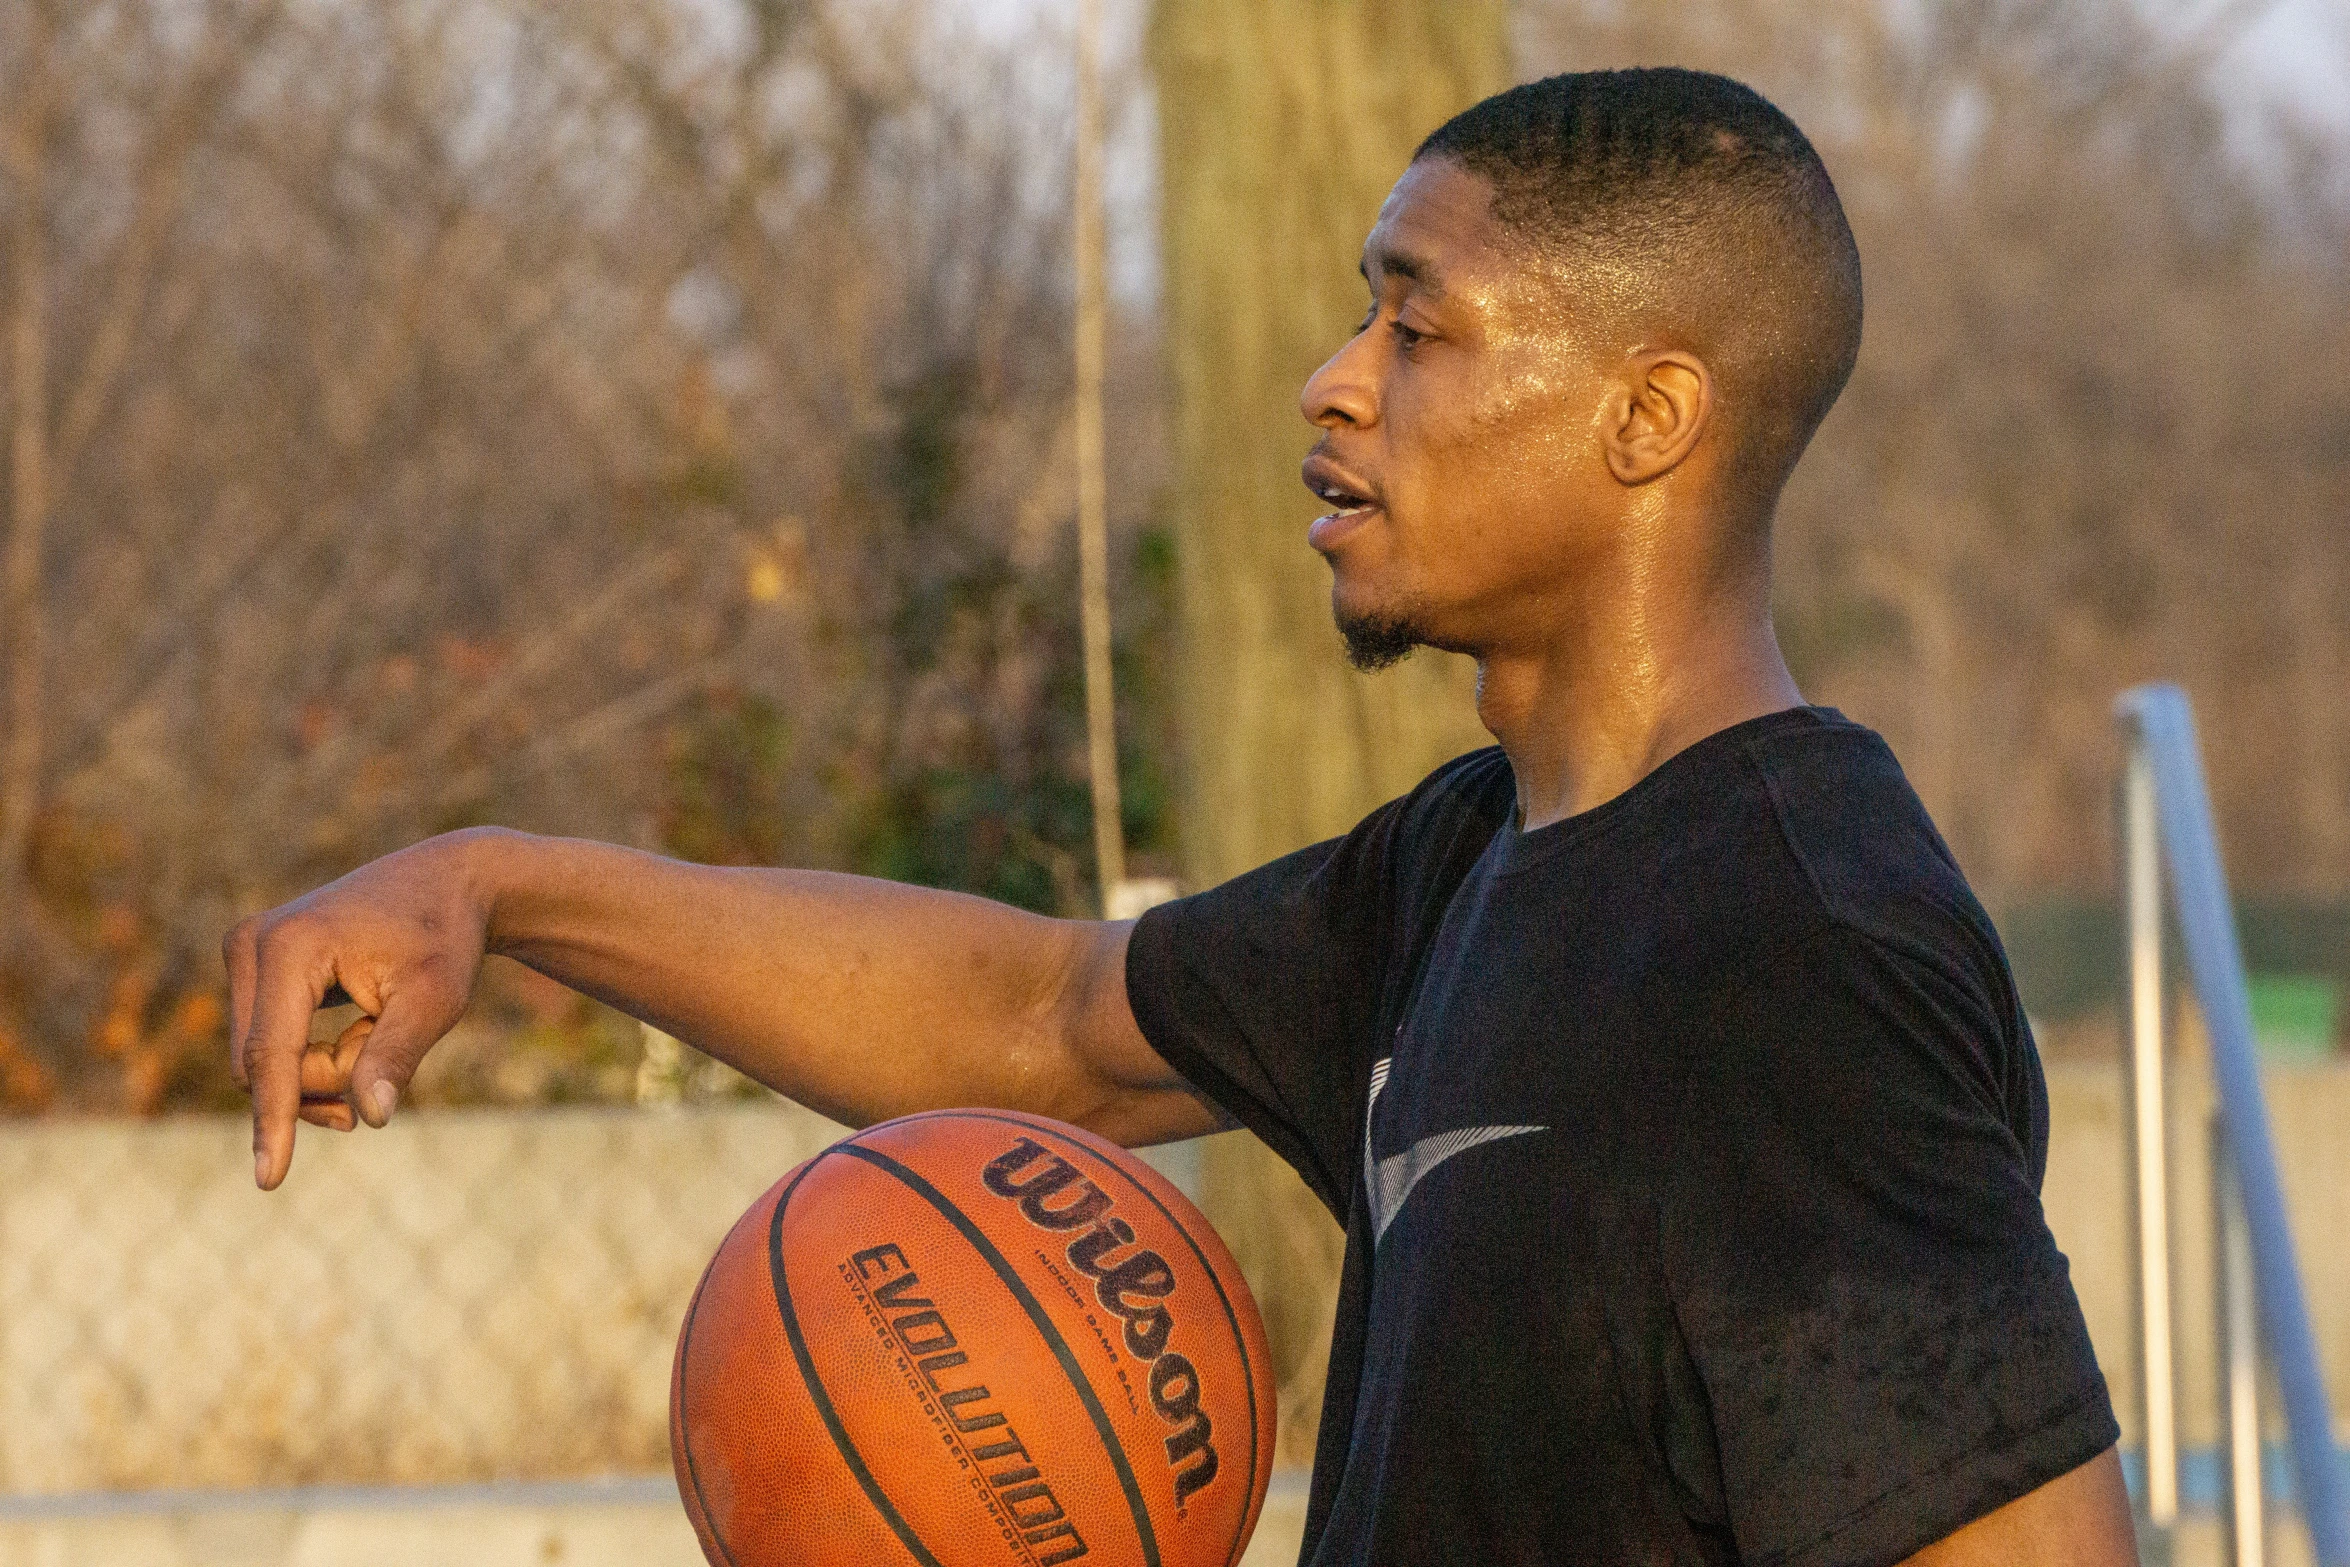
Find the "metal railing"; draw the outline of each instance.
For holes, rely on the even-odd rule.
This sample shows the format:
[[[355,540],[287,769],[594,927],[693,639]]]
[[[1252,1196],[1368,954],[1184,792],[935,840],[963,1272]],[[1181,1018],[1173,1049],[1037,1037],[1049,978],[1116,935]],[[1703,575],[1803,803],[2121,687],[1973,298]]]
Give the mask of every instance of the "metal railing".
[[[2178,1518],[2179,1492],[2164,1034],[2163,886],[2165,869],[2186,967],[2205,1020],[2218,1096],[2213,1139],[2217,1311],[2227,1452],[2228,1540],[2235,1567],[2262,1567],[2265,1546],[2260,1468],[2259,1362],[2265,1344],[2281,1395],[2300,1501],[2317,1561],[2325,1567],[2350,1567],[2350,1514],[2345,1514],[2325,1388],[2287,1215],[2261,1082],[2244,967],[2213,825],[2192,711],[2178,687],[2156,683],[2125,692],[2116,706],[2128,748],[2121,794],[2121,854],[2128,936],[2129,1081],[2141,1390],[2145,1424],[2146,1521],[2166,1532]]]

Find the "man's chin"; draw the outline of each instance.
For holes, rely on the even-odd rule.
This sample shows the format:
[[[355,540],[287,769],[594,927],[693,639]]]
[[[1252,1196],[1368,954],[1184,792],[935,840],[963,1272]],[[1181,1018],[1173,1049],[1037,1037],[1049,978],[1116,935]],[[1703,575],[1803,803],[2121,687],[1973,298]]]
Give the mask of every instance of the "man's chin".
[[[1374,612],[1353,615],[1340,610],[1334,615],[1349,663],[1359,672],[1370,673],[1392,667],[1429,642],[1418,625],[1410,615]]]

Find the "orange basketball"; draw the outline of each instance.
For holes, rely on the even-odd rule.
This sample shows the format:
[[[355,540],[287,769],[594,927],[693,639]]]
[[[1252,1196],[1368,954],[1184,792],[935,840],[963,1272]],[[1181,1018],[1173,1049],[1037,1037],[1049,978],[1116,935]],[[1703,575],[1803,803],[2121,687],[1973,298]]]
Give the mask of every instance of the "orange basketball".
[[[682,1497],[712,1567],[844,1567],[854,1564],[990,1567],[1232,1567],[1267,1494],[1274,1442],[1274,1392],[1261,1318],[1233,1260],[1196,1208],[1139,1158],[1071,1125],[1007,1112],[953,1111],[911,1116],[870,1128],[799,1166],[754,1204],[721,1244],[686,1313],[672,1377],[672,1449]]]

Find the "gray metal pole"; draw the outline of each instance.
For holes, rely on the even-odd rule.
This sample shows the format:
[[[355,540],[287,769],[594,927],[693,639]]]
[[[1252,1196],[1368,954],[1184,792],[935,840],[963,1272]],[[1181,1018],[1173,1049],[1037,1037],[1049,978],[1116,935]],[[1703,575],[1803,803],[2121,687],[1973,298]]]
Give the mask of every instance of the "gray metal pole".
[[[2167,1532],[2179,1515],[2165,1077],[2161,859],[2153,774],[2143,738],[2133,727],[2122,791],[2122,850],[2128,942],[2129,1091],[2140,1356],[2139,1370],[2146,1464],[2146,1512],[2149,1523]]]
[[[2227,1546],[2231,1567],[2265,1567],[2265,1528],[2258,1379],[2260,1360],[2258,1305],[2249,1230],[2220,1118],[2215,1114],[2212,1124],[2216,1317],[2220,1333],[2221,1392],[2227,1437]]]
[[[2262,1334],[2288,1426],[2301,1506],[2317,1561],[2328,1567],[2350,1567],[2350,1503],[2331,1430],[2331,1410],[2286,1205],[2261,1075],[2244,968],[2190,704],[2179,687],[2157,683],[2124,693],[2119,709],[2136,732],[2152,771],[2165,868],[2185,955],[2211,1041],[2211,1064],[2227,1129],[2227,1149],[2250,1239]]]

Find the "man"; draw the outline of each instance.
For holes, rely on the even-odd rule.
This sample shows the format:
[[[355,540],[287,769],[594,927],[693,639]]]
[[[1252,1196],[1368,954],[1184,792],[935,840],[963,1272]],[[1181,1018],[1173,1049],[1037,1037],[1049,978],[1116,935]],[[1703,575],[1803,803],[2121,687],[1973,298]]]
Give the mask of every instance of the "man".
[[[1996,936],[1882,742],[1832,712],[1803,706],[1769,625],[1769,524],[1782,483],[1852,369],[1861,330],[1858,258],[1830,180],[1797,128],[1750,90],[1698,72],[1628,71],[1553,78],[1488,99],[1434,133],[1397,184],[1364,248],[1370,315],[1304,390],[1305,415],[1324,432],[1304,475],[1332,509],[1311,527],[1350,652],[1371,667],[1426,644],[1477,658],[1480,714],[1501,745],[1452,763],[1348,834],[1124,925],[1050,921],[964,897],[815,872],[707,870],[603,846],[479,831],[424,842],[238,929],[227,942],[241,1070],[251,1073],[260,1184],[285,1177],[295,1122],[383,1124],[420,1058],[465,1006],[484,949],[502,952],[694,1042],[793,1098],[852,1124],[947,1104],[1015,1106],[1140,1145],[1243,1123],[1281,1152],[1348,1227],[1349,1241],[1306,1539],[1309,1563],[2123,1563],[2135,1560],[2106,1392],[2039,1202],[2047,1111],[2038,1063]],[[304,1052],[311,1011],[337,982],[370,1015],[331,1050]]]

